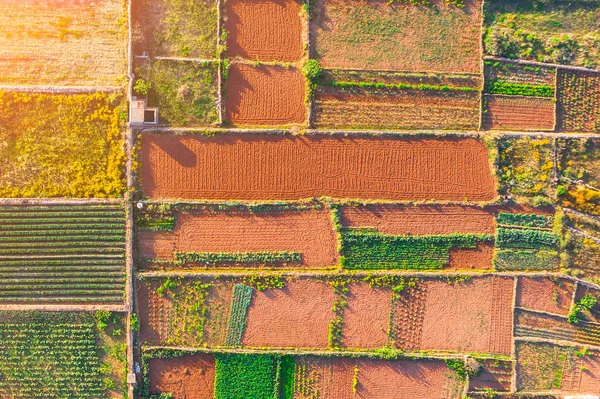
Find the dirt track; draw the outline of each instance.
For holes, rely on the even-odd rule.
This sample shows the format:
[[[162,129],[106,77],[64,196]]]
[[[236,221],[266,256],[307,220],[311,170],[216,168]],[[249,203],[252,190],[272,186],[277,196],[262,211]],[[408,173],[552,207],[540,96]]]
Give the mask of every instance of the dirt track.
[[[394,200],[423,200],[488,201],[496,198],[495,183],[491,172],[486,146],[474,139],[385,138],[364,136],[344,137],[323,135],[295,136],[244,134],[231,134],[212,137],[198,136],[175,136],[144,134],[142,141],[141,157],[143,193],[148,197],[235,200],[291,200],[324,196],[347,198]]]

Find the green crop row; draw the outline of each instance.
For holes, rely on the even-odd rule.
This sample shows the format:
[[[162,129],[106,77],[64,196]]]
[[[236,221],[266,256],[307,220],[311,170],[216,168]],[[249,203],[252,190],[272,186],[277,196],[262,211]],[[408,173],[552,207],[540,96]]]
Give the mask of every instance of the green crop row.
[[[35,230],[44,230],[48,231],[61,230],[65,229],[70,230],[81,231],[91,229],[107,229],[111,230],[116,229],[124,229],[124,221],[121,223],[75,223],[77,222],[56,224],[45,223],[29,224],[19,226],[11,225],[0,225],[0,231],[8,231],[15,230],[18,228],[22,230],[28,229]]]
[[[560,267],[560,258],[557,251],[547,250],[533,250],[511,249],[506,250],[496,249],[493,261],[494,268],[499,271],[523,270],[558,270]]]
[[[33,224],[52,223],[96,223],[111,224],[125,222],[125,218],[91,217],[38,217],[34,218],[0,218],[0,226],[20,226]]]
[[[125,252],[125,248],[101,247],[90,247],[74,248],[68,247],[66,248],[26,248],[22,249],[10,248],[4,249],[0,248],[0,255],[15,255],[38,254],[42,255],[57,254],[90,254],[94,253],[100,254],[117,253],[117,254]]]
[[[215,399],[275,399],[279,398],[277,375],[278,369],[279,357],[268,355],[228,354],[216,354],[215,377]]]
[[[247,321],[248,308],[249,308],[254,290],[253,288],[242,284],[236,284],[233,289],[233,295],[227,328],[226,345],[236,347],[241,346],[244,332]]]
[[[12,239],[12,237],[32,237],[32,240],[37,240],[41,237],[46,237],[50,240],[70,239],[75,236],[104,235],[108,236],[117,235],[124,238],[125,234],[124,226],[120,226],[121,228],[116,230],[114,229],[86,229],[82,230],[76,229],[67,229],[61,228],[45,230],[41,229],[37,230],[26,230],[0,231],[0,239]]]
[[[83,259],[76,257],[73,259],[57,259],[35,260],[30,259],[26,260],[0,260],[0,270],[4,267],[21,266],[70,266],[79,267],[83,266],[88,267],[88,266],[111,265],[118,265],[120,266],[124,264],[124,260],[120,258],[109,258],[103,257],[100,259]]]
[[[48,212],[118,212],[124,213],[124,208],[122,205],[104,204],[99,205],[0,205],[0,213],[7,212],[37,212],[41,213]]]
[[[63,247],[76,248],[83,247],[92,248],[97,247],[95,248],[115,247],[121,245],[124,251],[124,242],[116,241],[102,241],[100,236],[98,240],[90,241],[77,240],[75,241],[55,241],[47,242],[49,241],[39,242],[5,242],[0,239],[0,249],[5,248],[11,249],[22,248],[59,248]]]
[[[247,263],[259,264],[288,263],[297,263],[302,261],[302,255],[298,252],[218,252],[214,253],[208,252],[188,252],[184,253],[178,252],[174,252],[175,261],[180,264],[191,263],[218,264]]]
[[[466,87],[456,87],[444,85],[438,86],[434,85],[420,84],[418,85],[402,83],[393,84],[385,83],[361,82],[330,81],[330,82],[323,83],[327,86],[343,88],[352,88],[375,89],[410,90],[423,90],[457,92],[455,91],[466,92],[479,92],[481,89]]]
[[[482,234],[461,234],[418,236],[395,236],[366,231],[355,231],[349,230],[342,232],[342,244],[343,266],[348,269],[440,269],[449,262],[449,249],[454,248],[464,249],[475,248],[477,243],[483,241],[492,241],[494,236]]]
[[[496,220],[498,224],[505,225],[514,226],[531,227],[548,228],[552,226],[553,220],[553,216],[548,216],[536,214],[524,214],[512,213],[500,212]]]
[[[121,235],[90,235],[64,236],[39,236],[31,237],[27,236],[9,237],[0,237],[0,246],[4,243],[9,243],[13,246],[18,246],[22,244],[33,245],[44,243],[48,243],[52,245],[61,245],[58,243],[69,243],[74,244],[82,241],[105,242],[110,242],[125,243],[125,237]]]
[[[511,248],[532,249],[555,248],[559,242],[559,238],[555,233],[548,231],[534,230],[515,228],[498,227],[497,231],[496,240],[496,245],[500,248]]]
[[[486,83],[486,92],[493,94],[510,95],[530,96],[539,97],[554,97],[555,89],[551,86],[537,86],[528,84],[512,83],[511,83],[498,80]]]

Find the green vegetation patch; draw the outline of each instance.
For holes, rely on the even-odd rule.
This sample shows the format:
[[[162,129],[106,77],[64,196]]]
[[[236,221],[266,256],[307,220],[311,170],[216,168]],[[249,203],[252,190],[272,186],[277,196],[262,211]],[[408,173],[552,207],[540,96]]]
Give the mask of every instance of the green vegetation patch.
[[[600,187],[600,140],[589,138],[567,138],[557,140],[557,146],[559,151],[560,159],[558,166],[561,175],[567,179],[584,181],[585,183],[594,187]]]
[[[512,226],[533,227],[544,228],[548,228],[552,227],[553,221],[553,217],[537,214],[522,214],[514,213],[500,212],[496,220],[498,224]]]
[[[569,65],[575,65],[593,68],[600,65],[600,4],[594,1],[566,2],[547,0],[495,0],[486,2],[485,21],[487,28],[484,40],[486,54],[503,57]]]
[[[0,197],[120,197],[125,189],[125,156],[122,129],[127,118],[127,108],[123,97],[117,93],[69,94],[49,94],[0,91],[0,158],[3,162],[0,177]]]
[[[216,354],[215,399],[265,399],[272,398],[277,399],[279,395],[276,377],[278,366],[278,357],[274,356],[266,355],[228,354]]]
[[[344,267],[348,269],[440,269],[449,262],[449,250],[455,248],[464,249],[475,248],[478,242],[493,240],[493,236],[482,234],[461,234],[418,236],[395,236],[366,231],[349,230],[342,232],[342,251],[344,258]]]
[[[535,343],[517,342],[516,351],[517,362],[516,371],[520,377],[518,380],[518,390],[527,391],[543,391],[547,392],[555,388],[560,388],[565,364],[569,365],[573,365],[573,357],[575,353],[575,348],[567,347],[561,347],[546,343]]]
[[[296,365],[294,357],[290,355],[286,355],[281,357],[280,362],[280,390],[279,399],[293,399],[294,393],[294,378],[296,370]]]
[[[113,395],[112,391],[119,390],[126,393],[125,377],[126,370],[125,345],[124,341],[125,331],[121,316],[114,317],[109,313],[105,323],[99,327],[95,317],[91,313],[57,312],[12,312],[0,312],[0,396],[18,399],[27,399],[102,398]],[[111,366],[118,364],[118,368]]]
[[[514,228],[500,227],[497,229],[496,240],[496,245],[501,248],[514,248],[531,249],[554,248],[559,244],[559,238],[555,233],[548,231],[528,229]]]
[[[243,334],[246,326],[247,321],[248,309],[251,302],[254,289],[243,284],[235,284],[233,290],[233,294],[227,329],[226,344],[228,346],[238,347],[242,345]]]
[[[494,268],[499,271],[509,271],[513,270],[517,271],[536,270],[558,270],[560,267],[560,258],[557,251],[539,250],[518,250],[512,249],[506,250],[496,249],[493,261]]]
[[[189,125],[209,125],[218,121],[217,107],[216,102],[218,86],[217,79],[217,64],[205,62],[171,60],[156,60],[151,62],[148,75],[145,67],[139,66],[136,70],[137,81],[135,87],[136,94],[141,96],[148,95],[148,107],[159,107],[159,123],[164,124],[188,126]]]
[[[529,84],[509,83],[502,81],[495,81],[491,82],[486,82],[486,92],[491,94],[512,95],[526,96],[543,97],[554,97],[555,89],[551,86],[537,86]]]
[[[180,264],[193,263],[202,263],[208,265],[231,264],[277,264],[298,263],[302,261],[302,254],[299,252],[288,252],[283,251],[279,252],[217,252],[213,253],[209,252],[188,252],[184,253],[178,252],[174,252],[175,261]]]
[[[460,87],[444,85],[415,84],[401,83],[362,82],[344,81],[331,81],[323,84],[327,86],[341,88],[356,88],[369,89],[392,90],[423,90],[446,91],[479,92],[481,89],[469,87]]]

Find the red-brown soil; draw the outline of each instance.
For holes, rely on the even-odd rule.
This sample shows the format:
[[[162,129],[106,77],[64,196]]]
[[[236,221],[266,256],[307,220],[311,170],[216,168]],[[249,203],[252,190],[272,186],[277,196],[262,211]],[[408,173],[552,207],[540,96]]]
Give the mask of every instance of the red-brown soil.
[[[517,293],[517,306],[528,309],[547,312],[560,315],[567,315],[570,309],[573,295],[574,284],[568,280],[560,279],[555,282],[546,277],[519,277]]]
[[[356,398],[371,399],[395,399],[400,397],[408,399],[439,398],[449,399],[460,398],[464,383],[454,376],[443,361],[418,361],[402,360],[398,361],[359,359],[357,363],[358,369],[358,381]]]
[[[247,347],[326,348],[328,344],[328,334],[329,322],[333,319],[334,315],[332,308],[335,298],[333,287],[326,283],[312,280],[294,280],[288,281],[284,289],[271,289],[255,292],[248,313],[247,324],[242,344]]]
[[[230,281],[221,281],[217,284],[214,284],[211,288],[208,296],[206,300],[206,322],[204,326],[204,343],[209,346],[224,346],[226,341],[226,336],[230,310],[233,297],[233,289],[234,283]]]
[[[231,0],[226,2],[226,13],[225,28],[228,34],[227,39],[227,52],[230,57],[238,56],[247,59],[262,61],[298,61],[303,55],[301,8],[300,3],[294,0]]]
[[[346,227],[366,227],[373,228],[382,233],[396,235],[432,235],[458,233],[491,234],[495,233],[493,213],[477,207],[446,205],[421,205],[417,206],[377,204],[364,206],[342,206],[341,211],[341,224]]]
[[[561,391],[575,393],[591,393],[596,395],[600,394],[600,352],[596,351],[589,351],[588,354],[580,358],[575,357],[573,367],[569,370],[564,371],[561,387]]]
[[[490,353],[506,355],[511,355],[511,346],[513,325],[512,314],[512,302],[514,283],[513,278],[491,277],[473,278],[463,283],[448,283],[444,281],[428,281],[427,292],[422,328],[421,345],[421,350],[449,350],[467,353]]]
[[[231,134],[212,137],[200,136],[179,136],[143,134],[141,151],[143,194],[150,197],[252,200],[290,200],[326,196],[344,198],[403,200],[453,200],[488,201],[496,198],[495,183],[490,168],[486,146],[474,139],[385,138],[362,136],[347,137],[323,135],[295,136],[243,134]]]
[[[278,66],[269,66],[265,65],[255,66],[234,63],[229,69],[227,81],[226,98],[226,118],[231,124],[256,126],[261,125],[282,125],[304,123],[306,116],[306,108],[304,103],[305,91],[305,81],[300,71],[294,68],[286,68]]]
[[[354,394],[352,390],[352,384],[356,362],[357,359],[339,358],[300,357],[296,359],[296,365],[294,383],[294,399],[354,399]]]
[[[343,316],[344,320],[343,327],[343,346],[350,348],[383,348],[388,342],[388,335],[390,311],[391,299],[391,289],[385,289],[373,288],[367,283],[355,283],[348,286],[349,289],[347,301],[347,305],[344,310]]]
[[[491,389],[498,392],[508,392],[511,388],[511,380],[513,372],[513,362],[504,360],[492,359],[483,359],[478,361],[481,366],[481,368],[478,374],[469,378],[469,391],[481,391],[487,389]]]
[[[254,213],[248,212],[227,212],[211,213],[198,211],[183,212],[178,215],[174,233],[140,233],[140,252],[142,257],[150,259],[155,258],[173,260],[173,251],[186,252],[238,252],[285,251],[302,253],[302,264],[293,266],[312,267],[322,267],[335,266],[338,262],[336,235],[333,230],[330,215],[327,209],[322,210]]]
[[[420,349],[423,323],[427,293],[427,282],[418,281],[414,286],[405,288],[399,295],[399,298],[396,302],[391,316],[392,320],[391,325],[392,329],[391,334],[395,341],[396,348],[406,351],[416,351]]]
[[[467,249],[451,248],[449,252],[449,264],[443,268],[445,269],[452,270],[463,270],[467,269],[482,270],[493,269],[492,261],[494,254],[494,242],[478,242],[475,249]]]
[[[166,393],[170,393],[174,399],[213,399],[214,395],[215,359],[213,355],[207,354],[189,355],[168,359],[149,359],[150,379],[150,392],[153,394]]]
[[[159,296],[156,291],[160,284],[156,282],[147,281],[137,284],[137,299],[140,324],[140,340],[142,343],[159,344],[165,341],[169,338],[170,327],[173,316],[173,309],[171,304],[167,298]]]
[[[516,96],[492,95],[486,95],[487,112],[483,114],[484,116],[483,124],[486,129],[495,130],[553,130],[555,122],[555,106],[553,98],[539,98]]]
[[[313,114],[314,126],[318,128],[415,129],[450,129],[473,130],[478,129],[479,117],[479,93],[452,92],[450,96],[447,92],[431,90],[402,90],[389,95],[382,95],[372,92],[352,93],[332,93],[320,91],[315,98]]]

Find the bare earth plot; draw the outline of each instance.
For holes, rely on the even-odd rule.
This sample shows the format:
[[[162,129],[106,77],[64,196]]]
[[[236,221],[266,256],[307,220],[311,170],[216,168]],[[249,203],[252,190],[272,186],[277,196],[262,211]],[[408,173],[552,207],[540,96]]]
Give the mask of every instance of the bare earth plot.
[[[44,0],[30,0],[25,2],[12,0],[0,0],[0,84],[21,85],[33,84],[44,85],[116,86],[124,83],[127,64],[127,17],[125,3],[121,0],[76,1]]]
[[[214,395],[215,359],[213,355],[206,354],[202,355],[189,355],[171,359],[150,359],[149,363],[150,373],[150,393],[157,394],[164,391],[172,394],[173,399],[213,399]]]
[[[152,197],[257,200],[289,200],[325,196],[348,198],[403,200],[453,200],[488,201],[496,197],[494,179],[491,173],[486,146],[473,139],[443,139],[354,137],[255,135],[251,134],[241,135],[230,134],[213,137],[187,136],[162,136],[147,134],[142,137],[142,185],[144,195]]]

